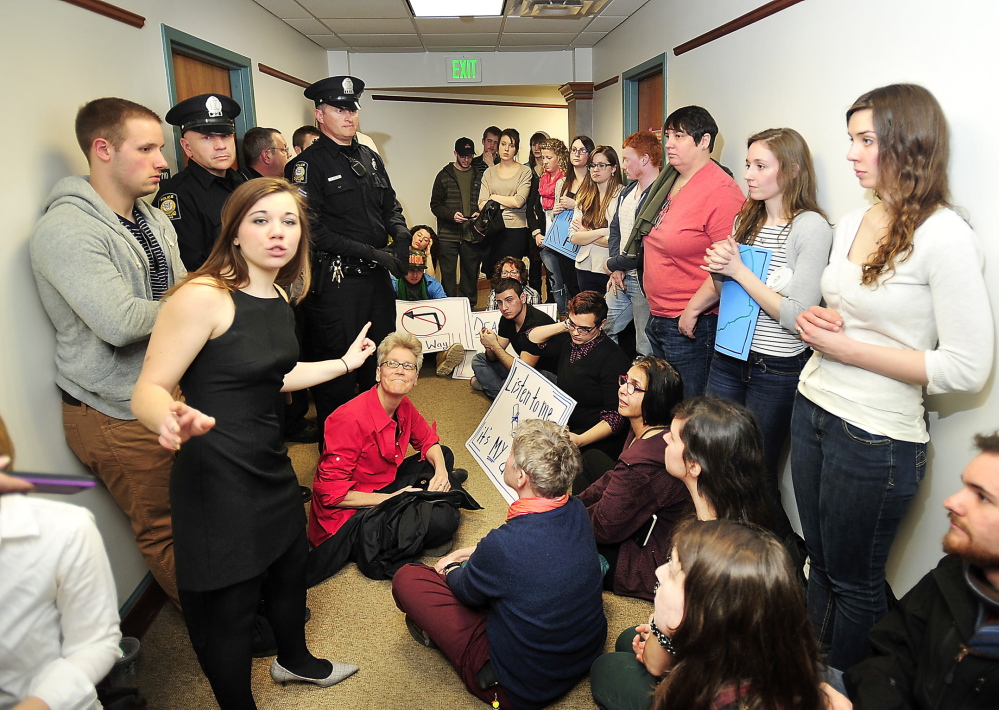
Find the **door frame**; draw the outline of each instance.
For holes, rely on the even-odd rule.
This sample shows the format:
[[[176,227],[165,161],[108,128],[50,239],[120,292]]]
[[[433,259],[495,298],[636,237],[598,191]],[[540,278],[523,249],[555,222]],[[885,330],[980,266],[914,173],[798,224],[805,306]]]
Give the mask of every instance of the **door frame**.
[[[638,130],[638,105],[639,81],[657,72],[661,72],[663,79],[663,117],[667,116],[666,105],[666,54],[663,53],[622,73],[623,128],[624,132],[622,138],[625,138]]]
[[[244,134],[250,128],[256,126],[255,109],[251,63],[249,58],[163,24],[162,33],[169,101],[171,107],[177,103],[177,95],[173,64],[173,52],[177,50],[184,54],[219,65],[228,70],[232,94],[232,98],[238,102],[242,110],[235,120],[235,135],[237,142],[241,141]],[[174,145],[178,172],[182,169],[184,152],[180,144],[180,132],[178,127],[174,127]]]

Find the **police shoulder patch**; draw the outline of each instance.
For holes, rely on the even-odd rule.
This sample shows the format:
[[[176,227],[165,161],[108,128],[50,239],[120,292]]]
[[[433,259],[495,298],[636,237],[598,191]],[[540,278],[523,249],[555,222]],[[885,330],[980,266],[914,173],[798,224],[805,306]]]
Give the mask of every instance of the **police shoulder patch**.
[[[295,162],[293,169],[292,182],[296,184],[304,183],[308,183],[307,173],[308,167],[308,163],[304,161]]]
[[[179,209],[179,204],[175,193],[167,193],[160,196],[157,201],[159,209],[171,220],[179,220],[181,217]]]

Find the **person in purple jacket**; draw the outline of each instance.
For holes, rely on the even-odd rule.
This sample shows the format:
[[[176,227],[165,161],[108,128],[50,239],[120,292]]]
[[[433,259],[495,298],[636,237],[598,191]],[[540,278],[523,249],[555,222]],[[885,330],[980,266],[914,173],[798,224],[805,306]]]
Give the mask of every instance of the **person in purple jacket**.
[[[584,505],[567,491],[582,465],[579,450],[570,440],[567,428],[548,421],[526,420],[517,427],[504,471],[504,482],[519,494],[511,506],[504,524],[488,533],[476,546],[457,550],[440,559],[434,567],[414,563],[401,568],[393,579],[393,595],[415,639],[428,647],[439,648],[458,672],[469,691],[482,700],[507,710],[537,710],[557,699],[583,677],[602,650],[607,633],[601,595],[601,573],[592,529]]]

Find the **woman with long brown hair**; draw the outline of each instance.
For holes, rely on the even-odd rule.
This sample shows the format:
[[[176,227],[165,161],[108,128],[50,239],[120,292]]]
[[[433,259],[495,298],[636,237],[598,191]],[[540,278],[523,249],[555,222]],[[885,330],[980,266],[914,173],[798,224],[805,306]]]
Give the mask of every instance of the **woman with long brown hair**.
[[[710,521],[688,520],[676,527],[670,559],[656,570],[655,607],[647,622],[635,628],[630,652],[621,648],[596,660],[591,674],[608,679],[594,688],[594,700],[605,710],[655,706],[655,710],[822,710],[826,705],[819,648],[807,617],[802,592],[787,552],[772,534],[744,521],[722,519]]]
[[[878,202],[843,216],[835,231],[829,263],[820,280],[826,307],[813,306],[797,318],[798,334],[815,352],[802,371],[792,419],[791,465],[796,501],[809,556],[808,610],[821,642],[829,648],[829,665],[842,670],[865,658],[869,652],[868,631],[886,614],[885,567],[896,532],[925,472],[927,432],[922,394],[979,391],[991,372],[993,353],[993,319],[983,275],[983,259],[977,235],[948,202],[948,123],[937,101],[924,87],[897,83],[862,95],[845,114],[851,142],[848,156],[861,187],[874,190]]]
[[[587,166],[588,172],[577,195],[572,224],[569,231],[571,243],[581,245],[575,260],[576,278],[581,291],[593,290],[605,293],[609,276],[605,270],[605,264],[609,256],[607,241],[609,230],[608,226],[616,211],[618,195],[623,185],[617,152],[613,147],[602,145],[594,148]]]
[[[733,237],[715,243],[706,253],[704,270],[711,274],[694,298],[719,299],[724,278],[737,281],[761,308],[751,331],[751,348],[746,359],[715,351],[709,371],[705,394],[728,398],[746,406],[756,415],[762,429],[767,467],[767,484],[774,513],[774,531],[782,541],[794,533],[780,495],[780,456],[788,436],[798,376],[811,353],[795,331],[796,316],[820,301],[819,279],[828,259],[833,232],[816,200],[816,181],[810,151],[802,135],[790,128],[773,128],[758,133],[748,138],[745,179],[750,194],[736,219]],[[767,273],[760,278],[740,259],[740,245],[754,245],[772,252]]]
[[[356,672],[357,666],[317,659],[309,651],[304,638],[307,542],[298,482],[284,446],[275,410],[279,391],[294,391],[337,377],[360,366],[375,349],[364,329],[344,355],[336,360],[300,363],[292,313],[285,290],[300,279],[308,279],[309,234],[303,201],[297,190],[281,178],[256,178],[236,188],[223,209],[221,234],[205,264],[169,293],[152,333],[141,374],[133,392],[132,407],[138,419],[159,437],[163,447],[178,451],[170,484],[177,576],[181,604],[194,649],[222,710],[256,710],[250,686],[252,628],[261,598],[279,649],[270,669],[273,680],[308,682],[326,687]],[[187,401],[175,401],[172,394],[179,382]]]

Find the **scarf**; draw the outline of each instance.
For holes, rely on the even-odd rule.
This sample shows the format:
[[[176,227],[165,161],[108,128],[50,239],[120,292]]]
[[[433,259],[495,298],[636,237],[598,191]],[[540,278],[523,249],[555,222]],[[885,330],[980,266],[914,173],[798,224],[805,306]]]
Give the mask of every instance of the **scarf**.
[[[566,494],[558,498],[552,499],[536,497],[518,499],[509,506],[507,517],[508,521],[515,517],[526,514],[547,512],[564,506],[569,501],[569,495]]]
[[[541,176],[539,182],[539,194],[541,197],[541,203],[544,210],[552,210],[554,206],[556,184],[558,180],[562,179],[563,175],[561,171],[553,174],[546,171]]]
[[[410,291],[410,284],[403,278],[396,278],[396,290],[397,298],[404,301],[423,300],[429,300],[426,277],[424,276],[420,281],[418,285],[411,287],[417,290],[417,298],[414,298]]]

